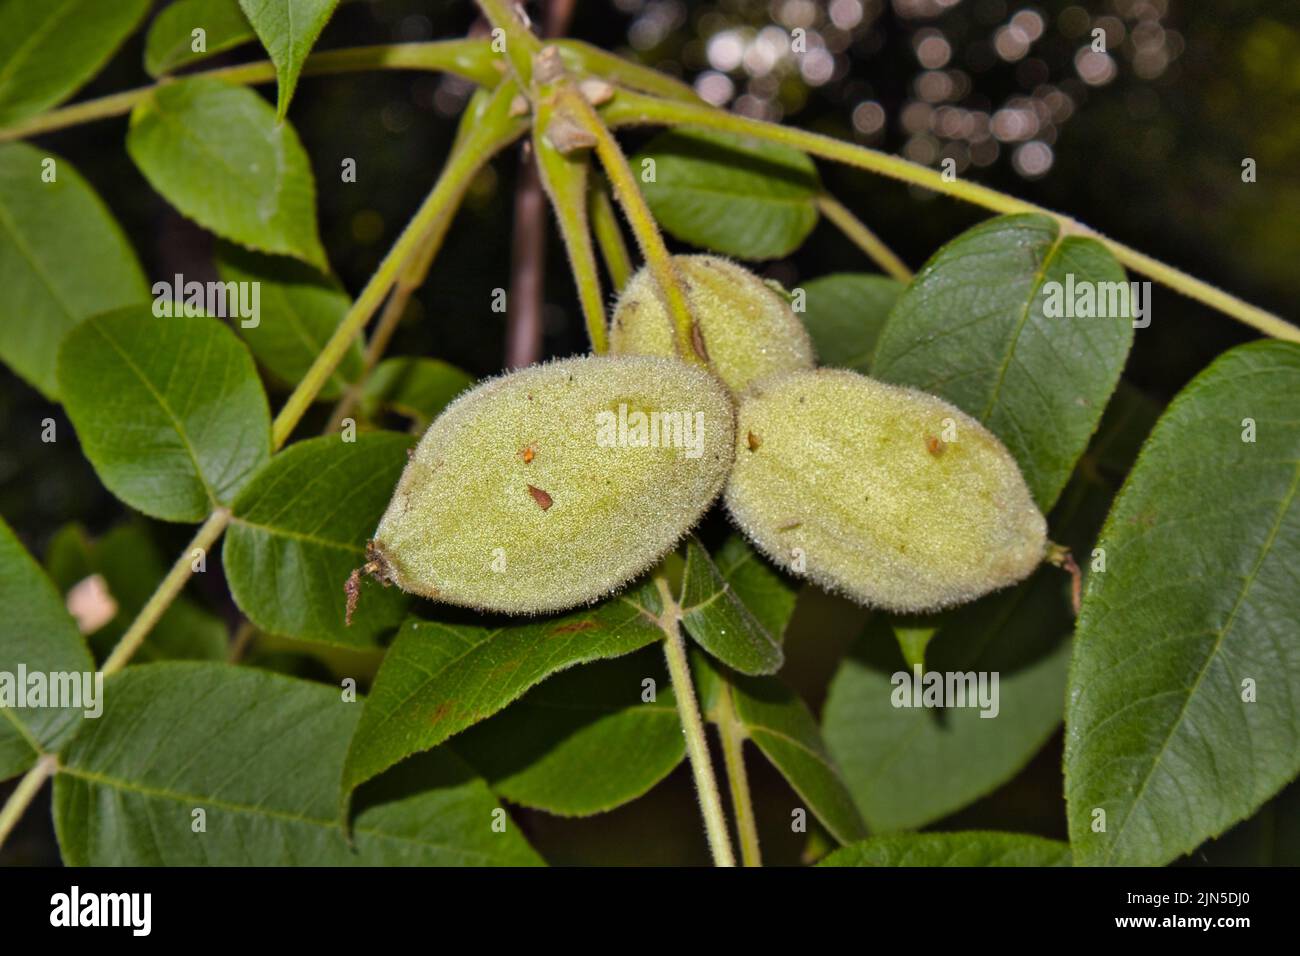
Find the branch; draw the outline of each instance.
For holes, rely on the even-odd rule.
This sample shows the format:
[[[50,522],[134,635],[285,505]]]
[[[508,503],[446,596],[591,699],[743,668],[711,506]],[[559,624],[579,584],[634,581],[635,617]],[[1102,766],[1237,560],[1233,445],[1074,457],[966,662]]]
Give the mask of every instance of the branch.
[[[608,349],[604,302],[587,214],[588,159],[584,153],[573,157],[563,154],[548,141],[545,133],[551,114],[548,105],[540,104],[533,132],[535,163],[558,221],[577,288],[593,352],[600,355]]]
[[[192,573],[193,551],[200,548],[205,554],[220,537],[231,520],[231,512],[226,508],[217,508],[202,524],[191,541],[119,640],[101,668],[104,675],[108,676],[122,669],[141,646],[151,630],[183,588]]]
[[[579,288],[580,298],[591,334],[590,290],[584,287],[585,270],[579,240],[572,233],[573,226],[556,200],[555,191],[566,170],[554,166],[538,130],[544,128],[540,114],[541,107],[536,89],[524,87],[535,115],[532,138],[521,153],[513,220],[512,261],[506,339],[506,367],[520,369],[541,359],[546,264],[547,226],[543,189],[549,194],[559,217],[562,233]],[[492,2],[480,5],[496,27],[507,31],[507,52],[525,50],[528,63],[521,63],[522,54],[511,61],[513,71],[520,84],[532,83],[535,60],[540,51],[540,44],[509,11],[497,10]],[[543,33],[554,37],[566,31],[574,8],[574,0],[547,0],[543,5]],[[596,305],[602,312],[599,339],[592,337],[593,348],[604,339],[603,314],[597,285]],[[538,164],[551,164],[550,173]]]
[[[575,73],[598,75],[625,88],[687,103],[702,103],[691,86],[669,75],[626,59],[584,42],[570,39],[557,39],[554,43],[559,49],[566,66]]]
[[[275,419],[272,431],[273,449],[282,446],[343,358],[353,341],[383,301],[402,269],[445,212],[455,204],[486,161],[525,132],[526,122],[510,115],[510,104],[519,91],[513,82],[503,82],[492,95],[491,102],[483,118],[460,148],[453,152],[433,189],[382,262]]]
[[[509,285],[505,364],[507,368],[523,368],[540,360],[542,347],[546,236],[546,208],[540,177],[530,143],[521,154],[519,164],[519,179],[514,198],[511,274]]]
[[[905,284],[911,281],[912,273],[901,259],[844,205],[830,195],[824,194],[817,198],[818,209],[848,238],[863,251],[887,274]]]
[[[303,75],[325,75],[372,70],[404,69],[453,73],[485,87],[495,87],[502,77],[488,40],[459,40],[359,47],[311,54],[304,63]],[[171,77],[154,84],[53,110],[0,130],[0,142],[22,139],[92,121],[126,114],[165,83],[176,82]],[[275,66],[267,60],[187,74],[177,78],[206,77],[238,85],[256,85],[275,81]]]
[[[557,105],[574,124],[589,135],[607,176],[663,297],[675,329],[678,355],[685,361],[707,364],[700,337],[668,250],[623,153],[617,142],[593,107],[575,91],[568,89],[558,93]]]
[[[685,644],[680,631],[680,610],[665,579],[657,576],[656,583],[664,606],[659,624],[665,636],[664,648],[695,784],[711,852],[716,866],[735,867],[735,859],[714,773],[688,661]]]
[[[604,302],[587,213],[589,160],[584,147],[591,145],[591,137],[583,132],[571,116],[570,98],[579,97],[555,47],[549,46],[539,54],[534,71],[534,91],[533,154],[540,178],[557,218],[574,278],[593,351],[598,354],[607,351],[607,334]],[[612,95],[613,87],[602,81],[593,81],[604,96]]]
[[[533,59],[540,49],[540,42],[519,17],[522,8],[509,0],[476,0],[481,11],[494,29],[503,31],[507,61],[521,90],[526,91],[530,88]]]
[[[615,292],[621,292],[633,274],[633,264],[620,227],[614,212],[608,189],[601,177],[592,177],[589,199],[589,211],[592,227]]]
[[[1056,219],[1064,233],[1090,237],[1104,244],[1121,263],[1270,336],[1300,343],[1300,329],[1275,315],[1250,304],[1203,281],[1107,237],[1069,217],[967,180],[947,181],[940,172],[894,156],[815,133],[741,116],[706,105],[674,102],[630,91],[620,91],[603,110],[604,119],[613,127],[643,124],[700,127],[754,137],[798,149],[810,154],[917,185],[979,205],[999,213],[1036,213]]]
[[[739,837],[743,866],[758,867],[762,866],[758,833],[744,760],[743,747],[746,731],[735,715],[731,686],[724,676],[720,683],[714,717],[721,737],[725,768],[728,778]]]
[[[39,791],[45,781],[57,771],[57,757],[48,754],[40,757],[37,762],[21,779],[13,792],[0,810],[0,846],[2,846],[20,819],[23,813]]]
[[[360,402],[367,380],[382,356],[405,313],[411,297],[425,281],[434,260],[440,251],[451,224],[460,208],[472,178],[460,179],[456,191],[430,229],[420,246],[400,272],[378,322],[366,347],[361,375],[347,389],[336,405],[324,432],[332,434]],[[451,153],[455,156],[467,143],[473,144],[476,131],[492,107],[492,93],[481,88],[474,95],[459,122]]]

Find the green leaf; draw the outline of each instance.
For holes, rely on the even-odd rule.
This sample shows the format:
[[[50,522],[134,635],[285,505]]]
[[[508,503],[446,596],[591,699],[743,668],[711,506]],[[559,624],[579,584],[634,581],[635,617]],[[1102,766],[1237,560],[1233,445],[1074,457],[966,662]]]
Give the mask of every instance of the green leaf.
[[[85,674],[95,669],[91,657],[73,619],[67,612],[60,594],[4,521],[0,519],[0,672],[17,678],[20,665],[29,674]],[[0,781],[25,772],[43,752],[55,752],[80,722],[86,708],[18,707],[16,698],[10,707],[0,695]]]
[[[367,562],[365,547],[390,499],[416,439],[389,431],[360,434],[353,443],[332,435],[298,442],[276,456],[248,485],[234,503],[232,522],[222,555],[233,598],[250,620],[262,630],[299,639],[354,647],[374,645],[380,636],[399,625],[410,600],[400,591],[366,581],[350,628],[345,622],[345,584],[351,572]]]
[[[872,832],[917,828],[941,818],[995,789],[1015,774],[1045,742],[1061,719],[1069,651],[1060,590],[1061,572],[1044,567],[1028,585],[933,620],[939,631],[926,650],[926,673],[985,675],[991,693],[993,674],[997,674],[997,709],[977,705],[942,709],[895,706],[895,690],[907,679],[898,699],[910,701],[904,694],[916,672],[904,659],[888,616],[876,615],[832,680],[822,720],[827,744]]]
[[[339,4],[339,0],[239,0],[241,6],[276,67],[279,89],[278,114],[281,118],[285,116],[307,56]]]
[[[706,715],[715,723],[727,718],[719,696],[729,695],[730,710],[746,735],[776,768],[827,829],[843,843],[865,836],[866,830],[837,768],[829,758],[813,715],[801,699],[775,677],[748,677],[720,667],[698,654],[693,656],[696,680]],[[716,553],[717,568],[726,582],[728,597],[779,644],[796,604],[796,589],[751,548],[743,538],[733,534]],[[691,549],[700,547],[692,538],[688,545],[688,564]]]
[[[148,301],[149,291],[143,272],[125,235],[97,194],[69,162],[23,143],[0,144],[0,287],[5,291],[0,304],[0,359],[52,401],[58,397],[54,371],[59,343],[69,329],[94,313]],[[56,182],[42,182],[42,163],[47,157],[55,162]]]
[[[184,215],[217,234],[256,251],[293,256],[326,272],[329,266],[318,236],[314,182],[308,157],[291,125],[277,121],[275,113],[256,92],[202,76],[164,84],[133,110],[127,141],[128,152],[153,187]]]
[[[701,705],[709,719],[716,723],[728,718],[724,695],[729,695],[731,710],[744,733],[776,768],[822,824],[839,842],[845,843],[864,838],[867,832],[843,779],[827,751],[813,715],[804,702],[779,679],[771,677],[749,677],[719,668],[701,654],[693,655],[696,680],[700,690]]]
[[[823,716],[823,732],[867,822],[876,831],[908,829],[932,823],[984,796],[1014,776],[1042,746],[1062,719],[1069,646],[1062,638],[1074,626],[1068,607],[1068,577],[1054,568],[1044,567],[1018,588],[990,596],[958,610],[938,615],[875,616],[832,682]],[[1126,386],[1117,392],[1083,464],[1050,517],[1054,538],[1072,548],[1085,566],[1117,482],[1110,477],[1124,475],[1155,414],[1150,402]],[[999,672],[999,717],[982,719],[974,709],[937,710],[893,707],[891,676],[913,673],[917,663],[938,673]]]
[[[571,669],[548,680],[492,718],[467,730],[450,746],[488,779],[493,791],[515,803],[566,816],[583,816],[607,811],[642,796],[672,771],[684,758],[685,746],[674,696],[659,648],[653,647],[626,656]],[[645,701],[643,680],[654,680],[655,700]]]
[[[889,382],[913,386],[949,400],[991,429],[1014,455],[1040,508],[1045,512],[1054,504],[1096,427],[1123,368],[1133,337],[1132,321],[1127,314],[1109,318],[1052,318],[1045,315],[1045,283],[1066,283],[1070,273],[1077,283],[1127,283],[1124,271],[1107,249],[1094,239],[1063,235],[1056,221],[1042,214],[1001,216],[959,235],[931,258],[897,302],[876,345],[873,376]]]
[[[97,660],[106,658],[168,571],[168,564],[143,525],[135,523],[118,526],[97,540],[92,540],[80,525],[66,525],[52,539],[46,554],[45,565],[55,584],[64,594],[89,575],[100,575],[117,607],[117,615],[88,637]],[[171,602],[131,660],[135,663],[177,659],[225,660],[229,635],[224,622],[181,594]]]
[[[270,455],[270,419],[267,401],[250,355],[234,334],[218,320],[204,316],[157,318],[146,305],[90,318],[68,333],[60,350],[57,373],[60,391],[85,453],[105,486],[125,503],[152,517],[179,522],[201,522],[216,506],[228,503]]]
[[[390,648],[376,678],[349,752],[344,774],[344,794],[410,755],[435,747],[453,735],[499,711],[537,683],[572,665],[621,656],[660,639],[663,633],[644,607],[655,599],[639,592],[654,591],[651,584],[603,603],[556,618],[524,623],[480,626],[412,618],[406,622]]]
[[[260,302],[260,321],[255,327],[244,328],[242,322],[235,323],[236,330],[247,343],[258,361],[280,382],[292,386],[303,378],[352,305],[351,299],[336,280],[293,259],[261,255],[222,241],[217,247],[216,263],[221,279],[226,282],[258,283]],[[360,339],[354,341],[318,396],[319,400],[333,400],[340,396],[348,383],[360,379],[364,363]]]
[[[741,673],[752,675],[776,673],[782,665],[784,657],[779,640],[769,633],[735,593],[697,539],[692,536],[687,539],[686,561],[680,601],[682,625],[695,641],[716,658]]]
[[[0,5],[0,127],[10,125],[62,102],[98,72],[144,17],[151,0],[33,0],[1,0]]]
[[[360,715],[361,703],[344,701],[339,690],[254,669],[213,664],[169,663],[131,667],[107,681],[103,717],[87,722],[62,753],[54,790],[55,827],[65,864],[98,866],[217,865],[521,865],[541,862],[513,825],[494,833],[493,812],[499,805],[484,783],[451,754],[440,752],[407,766],[358,795],[350,847],[337,814],[337,786],[347,742]],[[196,833],[196,811],[202,810],[204,827]]]
[[[805,309],[802,318],[812,338],[819,365],[846,368],[869,374],[877,341],[889,315],[905,287],[896,280],[873,274],[840,273],[826,276],[802,284]]]
[[[1069,680],[1065,764],[1070,834],[1077,861],[1086,864],[1157,865],[1171,861],[1247,816],[1300,772],[1300,645],[1295,642],[1300,600],[1296,569],[1300,562],[1300,422],[1295,415],[1300,388],[1300,346],[1260,341],[1225,353],[1180,393],[1156,425],[1113,508],[1097,546],[1105,553],[1105,571],[1088,577]],[[1096,810],[1105,811],[1105,832],[1093,831]]]
[[[739,534],[732,534],[713,556],[714,561],[734,596],[738,598],[762,628],[779,644],[782,640],[796,605],[797,589],[791,582],[780,574]]]
[[[440,360],[414,357],[396,357],[383,360],[374,368],[365,385],[364,394],[364,405],[369,411],[382,405],[414,420],[417,427],[422,429],[432,422],[451,401],[474,384],[473,377],[453,366]]]
[[[831,853],[818,865],[833,867],[1053,867],[1070,865],[1070,847],[1064,843],[1030,835],[979,831],[897,835],[874,837]]]
[[[236,0],[176,0],[157,15],[151,24],[146,40],[144,64],[147,72],[155,77],[195,63],[255,39],[256,35]],[[204,50],[195,52],[193,32],[197,29],[204,30]]]
[[[673,131],[656,136],[631,162],[651,211],[663,227],[677,239],[718,252],[752,260],[781,258],[796,250],[816,225],[818,214],[816,201],[820,186],[815,167],[806,155],[790,148],[717,132]],[[648,179],[649,160],[654,160],[654,179]]]

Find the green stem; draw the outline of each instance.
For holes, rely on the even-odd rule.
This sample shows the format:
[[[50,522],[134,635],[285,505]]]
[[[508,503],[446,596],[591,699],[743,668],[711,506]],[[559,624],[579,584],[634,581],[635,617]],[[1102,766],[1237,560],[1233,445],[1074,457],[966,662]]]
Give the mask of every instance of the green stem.
[[[715,866],[735,867],[735,858],[714,772],[692,679],[685,644],[680,632],[680,609],[673,597],[666,581],[662,578],[655,578],[664,605],[659,624],[665,636],[664,649],[685,740],[687,753],[701,807],[707,837]]]
[[[656,222],[637,184],[625,157],[615,138],[590,104],[575,94],[569,100],[572,118],[594,138],[594,147],[617,199],[624,212],[644,258],[655,278],[674,326],[678,354],[684,361],[708,364],[697,339],[695,324],[677,273]]]
[[[589,198],[589,212],[593,230],[615,292],[621,292],[633,274],[633,264],[622,232],[615,215],[609,193],[602,177],[592,177],[592,185]]]
[[[523,133],[527,124],[519,118],[509,116],[509,104],[519,90],[513,82],[505,82],[492,95],[493,104],[474,131],[450,157],[433,189],[371,278],[276,417],[272,430],[272,444],[277,450],[283,445],[369,320],[382,303],[407,262],[449,209],[454,207],[486,161]]]
[[[555,112],[552,103],[539,100],[533,131],[534,154],[541,180],[556,216],[574,277],[593,352],[602,355],[608,348],[604,302],[587,213],[588,156],[584,153],[563,154],[548,141],[546,131]]]
[[[193,550],[200,549],[206,554],[224,531],[232,518],[228,508],[217,508],[199,528],[189,546],[185,549],[118,642],[101,668],[104,675],[108,676],[122,669],[141,646],[150,631],[180,592],[192,574]]]
[[[724,682],[719,691],[715,719],[721,738],[725,769],[728,779],[741,850],[742,864],[747,867],[758,867],[762,866],[758,834],[749,785],[744,762],[743,745],[747,733],[736,716],[730,686]]]
[[[574,73],[597,75],[626,88],[688,103],[701,103],[691,86],[673,77],[611,53],[585,42],[574,40],[555,40],[553,44],[559,48],[563,61]]]
[[[1065,233],[1093,238],[1105,245],[1121,263],[1268,335],[1285,340],[1300,342],[1300,328],[1209,284],[1101,234],[1071,218],[971,181],[945,179],[941,172],[881,152],[808,131],[744,117],[702,104],[676,102],[624,90],[602,109],[605,120],[613,127],[642,124],[694,126],[745,135],[789,146],[820,157],[907,182],[1002,213],[1036,213],[1054,218]]]
[[[487,40],[453,40],[351,48],[312,54],[304,64],[303,75],[325,75],[372,70],[414,70],[450,72],[484,86],[493,87],[501,80],[501,74]],[[214,78],[236,85],[255,85],[275,81],[275,66],[267,60],[162,79],[158,83],[87,101],[47,112],[0,131],[0,142],[22,139],[92,121],[126,114],[163,84],[192,77]]]
[[[332,412],[323,434],[335,433],[342,422],[359,404],[370,375],[386,350],[406,310],[412,295],[424,283],[434,260],[440,251],[450,226],[473,177],[461,180],[459,189],[435,222],[421,246],[400,272],[365,350],[363,368],[357,380],[349,385]],[[453,153],[459,152],[463,143],[473,139],[473,130],[480,118],[478,110],[470,109],[462,119]]]
[[[0,848],[3,844],[43,785],[45,781],[57,771],[57,758],[53,755],[42,755],[37,762],[21,779],[13,792],[0,810]]]
[[[505,52],[512,71],[522,91],[529,91],[531,84],[532,66],[534,58],[541,48],[540,41],[517,16],[514,6],[506,0],[476,0],[480,9],[493,28],[504,31]]]
[[[848,238],[861,249],[887,274],[903,283],[910,283],[913,274],[900,258],[846,207],[832,196],[824,194],[817,198],[818,209]]]

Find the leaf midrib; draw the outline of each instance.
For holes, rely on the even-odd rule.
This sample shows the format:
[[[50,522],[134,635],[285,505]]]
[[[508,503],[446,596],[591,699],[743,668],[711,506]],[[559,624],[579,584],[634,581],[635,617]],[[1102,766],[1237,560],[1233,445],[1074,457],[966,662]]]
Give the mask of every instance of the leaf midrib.
[[[1066,237],[1059,229],[1035,273],[1020,317],[1010,337],[986,406],[979,419],[982,424],[986,424],[996,405],[1020,337],[1027,323],[1035,300],[1053,260],[1059,253],[1063,246]]]
[[[389,709],[385,711],[368,731],[367,736],[373,740],[384,727],[396,719],[398,714],[450,669],[481,649],[489,645],[510,628],[503,626],[492,630],[480,640],[468,646],[464,651],[440,665],[436,672],[420,667],[413,660],[407,659],[403,662],[427,675],[411,692],[403,696]],[[531,688],[538,685],[548,676],[563,668],[556,668],[524,687],[512,698],[504,703],[499,710],[519,699]],[[374,771],[360,781],[354,778],[354,768],[349,766],[345,771],[345,781],[353,787],[383,771]],[[610,630],[616,634],[637,618],[633,617],[613,622]],[[449,631],[459,637],[456,627],[440,622],[425,622],[437,628]],[[429,746],[420,749],[427,750],[455,734],[448,734]],[[628,605],[642,614],[647,613],[628,600]],[[353,738],[354,747],[362,728],[360,724]],[[569,666],[595,658],[584,658],[570,662]],[[373,691],[367,699],[367,706],[376,699]],[[353,764],[353,755],[350,748],[347,763]]]
[[[52,298],[75,324],[79,313],[73,310],[70,304],[61,297],[59,289],[50,278],[43,265],[36,257],[32,249],[23,238],[4,203],[0,202],[0,223],[3,227],[23,256],[30,264],[34,273],[38,276],[49,291]]]
[[[104,329],[101,323],[92,323],[90,327],[106,341],[119,354],[123,361],[152,395],[159,406],[167,415],[194,467],[195,476],[204,490],[212,508],[220,507],[220,503],[201,468],[197,454],[181,422],[170,405],[140,368],[131,358]]]

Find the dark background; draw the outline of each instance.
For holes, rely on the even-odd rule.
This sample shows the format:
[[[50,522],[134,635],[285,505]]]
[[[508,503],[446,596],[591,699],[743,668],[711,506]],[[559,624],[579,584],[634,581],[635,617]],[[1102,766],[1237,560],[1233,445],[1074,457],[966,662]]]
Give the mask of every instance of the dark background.
[[[713,70],[705,88],[734,90],[728,106],[937,163],[943,154],[959,158],[960,174],[1059,211],[1295,321],[1300,285],[1300,5],[1292,0],[1094,0],[1012,4],[1001,0],[616,0],[578,0],[570,33],[695,81],[727,59],[707,41],[725,30],[756,50],[757,69]],[[467,83],[413,72],[303,78],[290,115],[315,164],[322,235],[335,270],[352,293],[361,288],[429,188],[447,152]],[[502,368],[505,317],[490,310],[492,289],[509,285],[510,223],[518,157],[511,150],[479,178],[388,354],[436,355],[481,376]],[[73,441],[42,444],[39,422],[52,415],[62,436],[74,434],[58,408],[0,368],[0,511],[39,558],[58,527],[76,520],[98,535],[130,516],[99,484]],[[72,161],[98,190],[133,240],[151,280],[181,272],[198,277],[209,267],[211,238],[178,216],[153,193],[124,153],[125,117],[46,135],[39,142]],[[554,862],[703,862],[705,851],[687,775],[681,768],[666,786],[620,810],[584,822],[518,814],[540,851]],[[1233,321],[1156,285],[1151,327],[1139,332],[1125,378],[1163,404],[1219,352],[1255,335]],[[915,269],[943,242],[987,216],[987,212],[863,173],[820,164],[825,183]],[[362,0],[342,7],[318,46],[323,48],[462,36],[477,19],[470,0]],[[1058,737],[1017,779],[948,823],[1065,835]],[[1015,140],[980,145],[936,135],[924,114],[944,105],[976,115],[1031,108],[1033,99],[1049,103],[1032,138],[1051,147],[1051,168],[1032,178],[1015,159]],[[790,640],[795,677],[816,708],[834,658],[860,625],[853,611],[807,591]],[[758,266],[789,285],[834,271],[874,271],[862,254],[824,222],[790,260]],[[552,234],[548,259],[545,355],[584,351],[582,323],[560,245]],[[764,800],[785,786],[758,758],[750,760],[768,859],[793,862],[802,848],[788,833],[787,800]],[[806,24],[810,49],[824,45],[832,55],[831,75],[807,81],[790,55],[763,62],[762,28]],[[141,34],[77,98],[100,96],[145,83]],[[40,800],[4,855],[30,861],[58,859]],[[1107,32],[1111,79],[1100,86],[1086,83],[1075,60],[1098,25]],[[190,589],[213,610],[235,619],[219,574],[207,574]],[[168,555],[182,547],[189,529],[150,524],[150,532]],[[924,97],[941,71],[957,96],[927,105]],[[1007,31],[1018,22],[1042,30],[1025,52]],[[932,55],[938,39],[947,46],[948,61],[927,76],[920,55]],[[884,125],[853,124],[863,103],[879,104]],[[358,183],[338,182],[344,157],[358,160]],[[1257,183],[1243,184],[1240,165],[1247,156],[1257,161]],[[258,57],[246,46],[203,67]],[[626,138],[629,153],[649,134]]]

